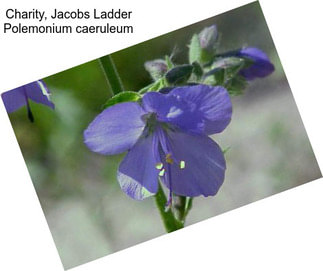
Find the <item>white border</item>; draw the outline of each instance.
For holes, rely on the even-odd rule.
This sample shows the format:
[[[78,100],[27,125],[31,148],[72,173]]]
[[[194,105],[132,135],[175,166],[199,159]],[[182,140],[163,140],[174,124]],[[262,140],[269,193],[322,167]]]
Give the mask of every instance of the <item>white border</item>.
[[[320,253],[323,240],[323,221],[321,217],[323,202],[323,183],[321,179],[197,224],[175,233],[167,235],[75,268],[74,270],[159,270],[210,270],[322,270],[323,264]],[[136,27],[136,34],[131,37],[123,37],[106,41],[103,36],[86,39],[79,37],[67,37],[60,39],[53,37],[43,37],[35,39],[31,37],[1,36],[0,67],[1,80],[0,85],[1,91],[44,77],[81,63],[223,12],[242,5],[251,1],[199,1],[185,2],[165,0],[161,1],[109,1],[65,1],[59,0],[52,3],[41,1],[1,1],[0,10],[2,19],[5,7],[47,8],[55,7],[74,8],[90,8],[94,6],[103,8],[120,7],[133,10],[135,16],[133,22]],[[0,109],[0,176],[1,184],[0,207],[1,219],[0,228],[1,270],[63,270],[54,244],[5,110],[1,102]],[[267,1],[261,1],[261,5],[306,128],[319,163],[322,169],[323,155],[323,131],[321,127],[322,105],[322,88],[320,84],[322,65],[322,52],[320,1]]]

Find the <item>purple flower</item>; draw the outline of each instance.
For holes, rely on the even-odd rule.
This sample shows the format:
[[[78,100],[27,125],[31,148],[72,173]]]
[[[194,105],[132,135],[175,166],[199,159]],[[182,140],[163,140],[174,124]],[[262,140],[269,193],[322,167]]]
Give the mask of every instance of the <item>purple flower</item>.
[[[257,48],[253,47],[247,47],[239,50],[236,54],[236,56],[248,59],[252,62],[249,67],[243,68],[240,72],[240,74],[246,78],[248,80],[252,80],[259,77],[264,77],[270,74],[275,70],[274,66],[270,61],[268,57],[264,52]]]
[[[133,102],[120,103],[106,109],[92,121],[84,133],[85,144],[93,151],[106,155],[113,155],[129,151],[119,166],[117,175],[120,186],[125,193],[134,199],[141,200],[156,193],[158,189],[158,179],[170,190],[169,203],[173,194],[191,197],[202,195],[207,196],[216,194],[223,182],[226,165],[224,157],[220,147],[207,135],[223,131],[231,120],[232,108],[229,96],[225,88],[202,85],[190,86],[176,87],[167,94],[156,92],[149,92],[144,95],[140,104]]]
[[[29,99],[37,103],[43,104],[50,107],[50,108],[54,109],[54,104],[49,100],[50,93],[47,87],[43,81],[39,80],[11,90],[1,94],[6,109],[8,113],[11,113],[26,105],[28,112],[28,116],[31,121],[33,121],[33,116],[30,108]]]

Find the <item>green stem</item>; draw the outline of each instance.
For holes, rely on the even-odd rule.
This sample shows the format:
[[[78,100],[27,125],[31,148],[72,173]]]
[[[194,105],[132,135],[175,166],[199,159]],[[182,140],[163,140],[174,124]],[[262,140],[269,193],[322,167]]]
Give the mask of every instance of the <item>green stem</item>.
[[[182,222],[184,225],[186,217],[192,206],[192,202],[193,198],[182,196],[178,196],[178,204],[175,206],[178,212],[178,220]]]
[[[185,221],[185,211],[186,201],[186,197],[182,196],[179,196],[178,198],[178,202],[176,206],[175,206],[178,212],[178,219],[183,222]]]
[[[98,59],[101,67],[105,75],[105,77],[114,95],[115,94],[125,91],[122,82],[115,65],[112,59],[111,55],[107,55]]]
[[[170,207],[167,211],[165,208],[167,201],[166,197],[160,185],[157,194],[156,192],[155,199],[156,203],[160,213],[162,219],[166,230],[168,233],[171,232],[175,231],[184,227],[183,223],[177,220],[172,212]]]

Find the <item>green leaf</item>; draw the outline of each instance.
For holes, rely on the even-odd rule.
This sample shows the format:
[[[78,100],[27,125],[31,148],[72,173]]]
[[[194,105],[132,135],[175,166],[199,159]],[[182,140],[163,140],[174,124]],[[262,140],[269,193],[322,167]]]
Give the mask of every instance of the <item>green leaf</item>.
[[[124,102],[133,102],[138,101],[141,97],[141,95],[139,93],[130,91],[126,91],[118,94],[109,99],[104,105],[104,106],[102,107],[107,108],[113,105]]]
[[[197,34],[194,34],[192,37],[191,41],[189,45],[189,62],[192,63],[196,61],[198,62],[201,60],[202,48],[201,49],[199,38]]]

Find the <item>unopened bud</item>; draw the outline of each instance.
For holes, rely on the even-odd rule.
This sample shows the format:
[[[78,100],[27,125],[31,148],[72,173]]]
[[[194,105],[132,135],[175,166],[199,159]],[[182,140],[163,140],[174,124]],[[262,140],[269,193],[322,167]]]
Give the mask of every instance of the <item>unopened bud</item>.
[[[201,48],[207,50],[207,51],[212,52],[216,44],[218,33],[216,25],[212,25],[212,26],[204,28],[198,35]]]
[[[165,61],[161,59],[156,59],[158,60],[149,61],[145,62],[144,66],[147,71],[150,75],[155,81],[161,78],[167,71],[167,66],[166,61]]]
[[[168,83],[172,85],[182,84],[187,82],[191,75],[193,70],[193,66],[192,65],[184,64],[185,65],[180,65],[173,68],[166,73],[165,77]]]

